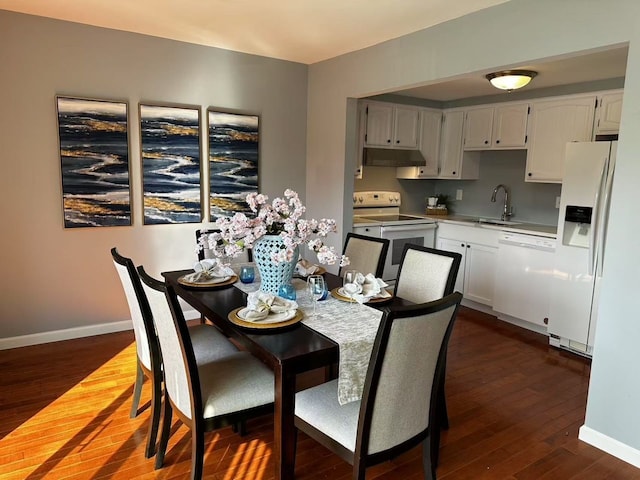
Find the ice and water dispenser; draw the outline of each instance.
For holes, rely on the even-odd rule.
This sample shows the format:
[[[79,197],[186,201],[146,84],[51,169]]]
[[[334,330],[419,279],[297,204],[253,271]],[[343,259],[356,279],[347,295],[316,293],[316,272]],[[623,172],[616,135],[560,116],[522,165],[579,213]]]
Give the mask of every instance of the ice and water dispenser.
[[[592,217],[593,207],[566,205],[564,227],[562,241],[563,245],[580,247],[585,248],[589,248],[590,230],[592,226]]]

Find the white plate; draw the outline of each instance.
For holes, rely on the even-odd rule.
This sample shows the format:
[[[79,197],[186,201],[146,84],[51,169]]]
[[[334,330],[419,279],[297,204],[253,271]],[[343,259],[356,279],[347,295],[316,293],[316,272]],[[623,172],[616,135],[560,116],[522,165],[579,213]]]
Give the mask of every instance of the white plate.
[[[355,294],[350,294],[349,293],[345,291],[343,287],[340,287],[338,290],[338,294],[346,298],[351,298],[353,297],[351,296]],[[354,293],[357,294],[362,292],[362,289],[361,288],[360,291]]]
[[[265,318],[256,320],[246,318],[246,313],[248,310],[248,306],[238,311],[237,315],[241,320],[254,323],[278,323],[290,320],[296,315],[296,310],[289,310],[285,312],[279,313],[269,313]]]
[[[228,281],[232,276],[217,277],[213,277],[209,279],[202,281],[204,280],[194,281],[190,279],[194,277],[189,276],[193,274],[183,276],[183,280],[189,283],[200,285],[212,285]]]

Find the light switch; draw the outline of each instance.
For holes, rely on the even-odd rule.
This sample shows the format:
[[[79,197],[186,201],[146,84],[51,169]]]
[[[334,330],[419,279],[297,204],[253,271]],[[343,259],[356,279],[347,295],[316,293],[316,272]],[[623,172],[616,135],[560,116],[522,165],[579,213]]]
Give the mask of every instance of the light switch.
[[[555,208],[559,209],[560,207],[560,202],[561,198],[560,196],[556,196],[555,207]]]
[[[456,192],[456,200],[462,200],[463,198],[463,190],[461,189],[457,189]]]

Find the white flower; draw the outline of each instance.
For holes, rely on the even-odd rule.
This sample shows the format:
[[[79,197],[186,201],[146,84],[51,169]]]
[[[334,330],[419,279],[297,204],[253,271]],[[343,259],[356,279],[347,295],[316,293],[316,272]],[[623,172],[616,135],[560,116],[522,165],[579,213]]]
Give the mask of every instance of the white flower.
[[[332,219],[315,220],[302,218],[306,210],[295,191],[286,188],[283,198],[276,198],[269,204],[267,195],[251,193],[246,196],[246,201],[255,216],[249,217],[242,213],[237,213],[231,218],[220,217],[215,223],[216,227],[220,231],[201,236],[197,246],[201,250],[206,243],[217,257],[225,256],[234,257],[238,255],[246,248],[252,248],[257,240],[265,235],[281,235],[283,248],[272,254],[272,260],[276,263],[294,260],[294,250],[301,245],[305,244],[316,253],[320,263],[335,264],[339,259],[341,267],[350,263],[347,257],[337,255],[332,247],[327,246],[317,237],[325,237],[330,233],[337,232],[336,222]]]

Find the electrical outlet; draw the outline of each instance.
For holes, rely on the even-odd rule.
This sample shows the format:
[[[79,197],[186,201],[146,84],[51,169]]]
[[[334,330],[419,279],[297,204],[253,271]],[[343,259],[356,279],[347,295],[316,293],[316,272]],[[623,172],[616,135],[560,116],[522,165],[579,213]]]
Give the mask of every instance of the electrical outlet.
[[[463,190],[461,189],[457,189],[456,192],[456,200],[462,200],[463,198]]]
[[[559,209],[560,207],[560,202],[561,198],[560,196],[556,196],[555,207],[555,208]]]

